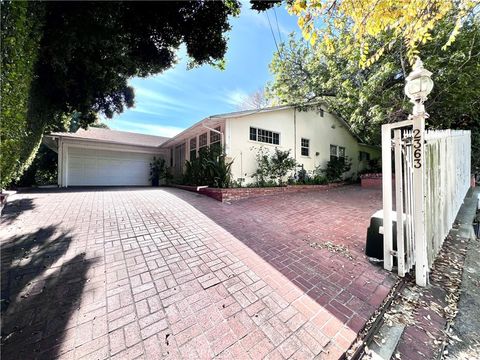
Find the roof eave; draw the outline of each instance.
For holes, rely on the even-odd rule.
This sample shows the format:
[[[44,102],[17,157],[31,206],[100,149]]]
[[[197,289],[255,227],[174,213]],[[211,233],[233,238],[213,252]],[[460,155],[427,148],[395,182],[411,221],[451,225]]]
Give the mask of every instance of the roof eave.
[[[85,138],[74,136],[70,136],[58,133],[51,133],[44,136],[53,138],[58,137],[66,138],[68,139],[82,141],[86,141],[100,143],[112,144],[119,145],[133,146],[138,147],[152,149],[158,149],[164,144],[154,145],[153,146],[130,143],[114,141],[90,138]]]

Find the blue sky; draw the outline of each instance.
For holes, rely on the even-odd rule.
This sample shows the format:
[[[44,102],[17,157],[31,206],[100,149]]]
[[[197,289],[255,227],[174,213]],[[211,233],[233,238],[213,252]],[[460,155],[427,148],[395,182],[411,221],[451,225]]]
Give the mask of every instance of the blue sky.
[[[276,47],[268,20],[269,19],[277,41],[286,40],[290,32],[299,32],[295,16],[290,16],[283,6],[261,13],[250,10],[248,2],[243,2],[240,16],[231,20],[232,29],[229,33],[228,49],[226,55],[226,69],[222,71],[207,65],[187,71],[188,59],[181,49],[178,54],[179,60],[177,65],[161,74],[144,79],[136,78],[131,79],[130,84],[135,88],[136,106],[109,120],[103,120],[112,129],[144,133],[163,136],[173,136],[198,121],[210,115],[235,111],[244,97],[263,87],[271,78],[268,67]],[[275,18],[276,14],[278,21],[278,29]]]

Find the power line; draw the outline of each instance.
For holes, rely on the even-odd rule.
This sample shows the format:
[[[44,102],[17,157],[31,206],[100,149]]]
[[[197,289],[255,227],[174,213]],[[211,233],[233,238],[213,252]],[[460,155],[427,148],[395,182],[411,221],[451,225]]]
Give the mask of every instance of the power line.
[[[268,11],[265,11],[265,12],[269,25],[273,39],[278,53],[280,54],[279,48],[276,40],[272,26],[269,18]]]
[[[279,37],[280,42],[283,43],[283,40],[281,36],[281,32],[280,32],[278,20],[275,7],[273,7],[274,12],[275,16],[276,23],[277,27],[277,30]]]

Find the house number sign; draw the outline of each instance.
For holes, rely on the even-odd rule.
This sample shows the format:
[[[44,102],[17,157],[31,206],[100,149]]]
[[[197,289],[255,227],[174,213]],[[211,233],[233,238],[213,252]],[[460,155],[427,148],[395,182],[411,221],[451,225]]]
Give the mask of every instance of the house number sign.
[[[413,129],[413,150],[414,148],[413,154],[414,160],[414,168],[421,168],[422,166],[422,161],[421,136],[420,129]]]

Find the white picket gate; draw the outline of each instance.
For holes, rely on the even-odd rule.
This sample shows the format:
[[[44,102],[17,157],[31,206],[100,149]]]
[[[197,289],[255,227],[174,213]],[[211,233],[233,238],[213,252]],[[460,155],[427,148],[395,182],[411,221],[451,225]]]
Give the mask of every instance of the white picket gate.
[[[382,125],[383,212],[384,258],[384,268],[391,271],[396,257],[399,276],[403,276],[415,266],[417,284],[424,286],[428,284],[428,273],[454,221],[470,185],[470,131],[440,130],[424,131],[424,121],[414,123],[413,119],[397,123]],[[393,221],[396,222],[396,249],[393,245]],[[394,172],[394,181],[395,193],[393,193],[392,178]],[[395,204],[395,213],[391,212]]]

